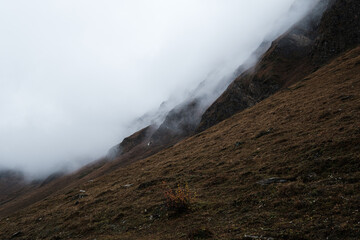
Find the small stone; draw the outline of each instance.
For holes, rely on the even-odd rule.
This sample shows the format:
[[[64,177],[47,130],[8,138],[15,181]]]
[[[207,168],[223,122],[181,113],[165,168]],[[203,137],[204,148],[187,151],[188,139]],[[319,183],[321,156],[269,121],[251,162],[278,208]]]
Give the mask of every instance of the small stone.
[[[245,143],[243,142],[239,142],[241,141],[235,143],[235,147],[239,147]]]
[[[11,238],[15,238],[21,236],[22,234],[22,232],[20,231],[15,233],[14,233]]]
[[[290,178],[284,179],[286,178],[279,178],[274,177],[266,179],[256,182],[259,184],[264,185],[266,185],[276,183],[285,183],[291,181],[295,181],[295,178]]]
[[[83,190],[78,191],[81,193],[85,193],[87,191]]]

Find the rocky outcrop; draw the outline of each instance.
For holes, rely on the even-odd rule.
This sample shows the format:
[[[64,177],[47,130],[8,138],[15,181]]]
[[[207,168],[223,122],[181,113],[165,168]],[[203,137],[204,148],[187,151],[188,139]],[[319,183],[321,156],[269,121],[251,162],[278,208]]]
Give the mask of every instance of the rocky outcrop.
[[[280,90],[300,80],[310,73],[314,71],[339,54],[355,46],[360,43],[360,18],[359,14],[360,10],[360,2],[355,0],[338,1],[332,0],[321,0],[308,16],[283,35],[273,42],[269,50],[265,53],[256,66],[243,73],[232,82],[226,90],[206,111],[203,115],[197,131],[200,132],[214,125],[238,112],[250,107]]]
[[[150,140],[151,135],[153,134],[156,129],[154,126],[148,126],[136,132],[130,136],[124,139],[118,146],[118,154],[126,153],[130,151],[135,147],[142,143],[147,142],[151,141]]]
[[[126,155],[140,155],[144,154],[149,155],[153,154],[178,142],[182,139],[193,134],[195,131],[200,121],[202,114],[205,110],[199,99],[192,99],[190,100],[178,105],[167,114],[163,122],[158,127],[154,124],[146,127],[127,137],[118,145],[110,149],[107,157],[112,160],[116,158],[123,157]]]
[[[360,1],[354,0],[331,0],[331,7],[324,14],[321,22],[319,26],[319,34],[313,47],[311,55],[312,62],[318,64],[322,64],[327,62],[334,57],[345,51],[356,47],[360,42]]]
[[[176,107],[168,113],[164,121],[151,137],[151,144],[165,144],[174,143],[187,136],[193,134],[200,121],[203,112],[200,101],[197,99],[193,99],[182,104]]]

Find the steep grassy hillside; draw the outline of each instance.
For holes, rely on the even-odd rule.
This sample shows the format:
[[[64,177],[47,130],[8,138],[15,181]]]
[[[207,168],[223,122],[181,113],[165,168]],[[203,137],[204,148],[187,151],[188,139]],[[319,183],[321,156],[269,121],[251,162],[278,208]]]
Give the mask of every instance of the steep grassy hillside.
[[[71,186],[12,215],[0,219],[0,239],[190,239],[353,239],[357,239],[360,235],[360,81],[360,46],[337,58],[327,65],[288,88],[284,89],[254,106],[241,112],[203,132],[187,139],[168,149],[97,178],[91,179],[76,186]],[[190,191],[197,193],[190,210],[181,214],[175,214],[167,209],[164,203],[164,181],[172,188],[187,181]]]

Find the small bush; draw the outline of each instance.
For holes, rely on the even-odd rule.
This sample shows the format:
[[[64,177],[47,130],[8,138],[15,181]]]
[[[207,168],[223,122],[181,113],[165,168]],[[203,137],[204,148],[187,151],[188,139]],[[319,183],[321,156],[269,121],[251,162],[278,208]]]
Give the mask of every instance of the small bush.
[[[187,182],[184,187],[183,187],[179,185],[178,186],[175,190],[171,189],[165,182],[163,182],[164,186],[164,190],[165,204],[168,210],[177,213],[182,213],[187,211],[190,210],[191,206],[194,201],[195,195],[195,193],[191,193],[189,189]]]

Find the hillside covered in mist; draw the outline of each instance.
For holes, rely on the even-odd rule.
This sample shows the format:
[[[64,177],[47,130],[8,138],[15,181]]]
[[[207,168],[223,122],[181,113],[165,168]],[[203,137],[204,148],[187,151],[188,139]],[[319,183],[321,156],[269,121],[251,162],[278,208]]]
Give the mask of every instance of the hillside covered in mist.
[[[209,76],[200,82],[179,101],[162,103],[160,107],[138,119],[133,123],[142,127],[111,148],[107,156],[91,163],[72,173],[57,172],[41,180],[26,181],[21,172],[3,171],[0,177],[0,239],[7,239],[357,239],[360,235],[360,171],[360,10],[360,3],[356,0],[319,0],[286,31],[280,33],[278,28],[259,43],[247,60],[225,74],[215,75],[218,80],[214,83]],[[189,199],[185,208],[170,208],[168,194],[173,190],[185,191]],[[298,5],[294,2],[289,11],[295,11]]]

